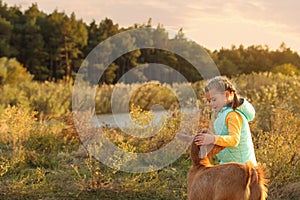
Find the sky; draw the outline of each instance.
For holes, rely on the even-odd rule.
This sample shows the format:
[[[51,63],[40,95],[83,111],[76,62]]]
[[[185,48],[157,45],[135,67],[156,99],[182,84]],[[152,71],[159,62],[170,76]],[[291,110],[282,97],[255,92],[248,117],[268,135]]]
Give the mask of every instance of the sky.
[[[186,37],[211,50],[217,50],[221,48],[231,48],[232,45],[238,46],[242,44],[245,48],[251,45],[268,45],[270,49],[278,49],[281,43],[283,42],[294,51],[300,52],[300,0],[294,0],[222,0],[154,0],[148,1],[144,0],[140,1],[134,0],[63,0],[3,0],[9,7],[14,5],[21,6],[21,10],[25,10],[34,3],[37,3],[39,9],[46,13],[51,13],[56,9],[59,11],[63,11],[68,15],[74,12],[77,19],[81,19],[87,23],[94,20],[98,23],[107,17],[111,19],[121,27],[128,27],[137,24],[146,24],[151,17],[153,28],[160,24],[169,32],[177,32],[181,27]]]

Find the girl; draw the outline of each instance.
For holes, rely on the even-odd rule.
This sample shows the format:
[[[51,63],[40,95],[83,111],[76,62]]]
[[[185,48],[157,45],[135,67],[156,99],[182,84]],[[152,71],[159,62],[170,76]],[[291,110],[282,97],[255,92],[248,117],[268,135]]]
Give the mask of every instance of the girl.
[[[231,162],[236,162],[244,164],[248,159],[255,165],[257,165],[251,134],[248,122],[254,119],[255,111],[253,107],[249,102],[242,98],[238,98],[235,87],[233,85],[227,78],[219,76],[210,80],[205,87],[205,95],[211,107],[216,114],[216,118],[213,124],[213,128],[216,135],[207,133],[196,135],[194,139],[195,144],[199,146],[203,145],[214,144],[225,147],[227,147],[217,154],[220,164]]]

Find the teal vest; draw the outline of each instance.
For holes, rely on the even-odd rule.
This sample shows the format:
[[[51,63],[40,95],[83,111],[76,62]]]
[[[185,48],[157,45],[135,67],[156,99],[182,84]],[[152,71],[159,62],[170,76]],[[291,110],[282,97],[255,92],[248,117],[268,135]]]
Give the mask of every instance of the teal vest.
[[[241,115],[243,120],[242,123],[240,138],[240,141],[238,145],[234,147],[227,147],[216,155],[220,162],[220,164],[222,164],[230,162],[237,162],[243,164],[245,164],[247,160],[249,160],[255,165],[257,165],[256,157],[255,156],[253,143],[252,139],[249,125],[246,116],[240,110],[236,109],[235,110],[235,111]],[[232,112],[233,110],[231,107],[223,107],[223,108],[218,114],[216,119],[214,123],[215,132],[217,135],[224,136],[229,135],[228,130],[228,128],[226,124],[226,118],[229,112]]]

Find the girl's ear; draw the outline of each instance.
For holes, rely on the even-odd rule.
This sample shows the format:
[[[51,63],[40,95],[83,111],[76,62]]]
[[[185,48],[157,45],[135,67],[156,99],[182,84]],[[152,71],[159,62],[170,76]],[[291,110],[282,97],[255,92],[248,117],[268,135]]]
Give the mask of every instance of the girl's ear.
[[[231,92],[230,92],[226,90],[225,93],[226,99],[229,99],[230,95],[231,97]]]

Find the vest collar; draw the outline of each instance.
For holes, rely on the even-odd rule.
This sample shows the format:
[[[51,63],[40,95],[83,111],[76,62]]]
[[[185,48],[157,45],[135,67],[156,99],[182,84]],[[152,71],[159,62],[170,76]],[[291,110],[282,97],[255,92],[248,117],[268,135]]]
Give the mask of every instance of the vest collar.
[[[231,107],[226,105],[227,106],[225,106],[218,112],[220,113],[226,111],[228,109],[233,109]]]

